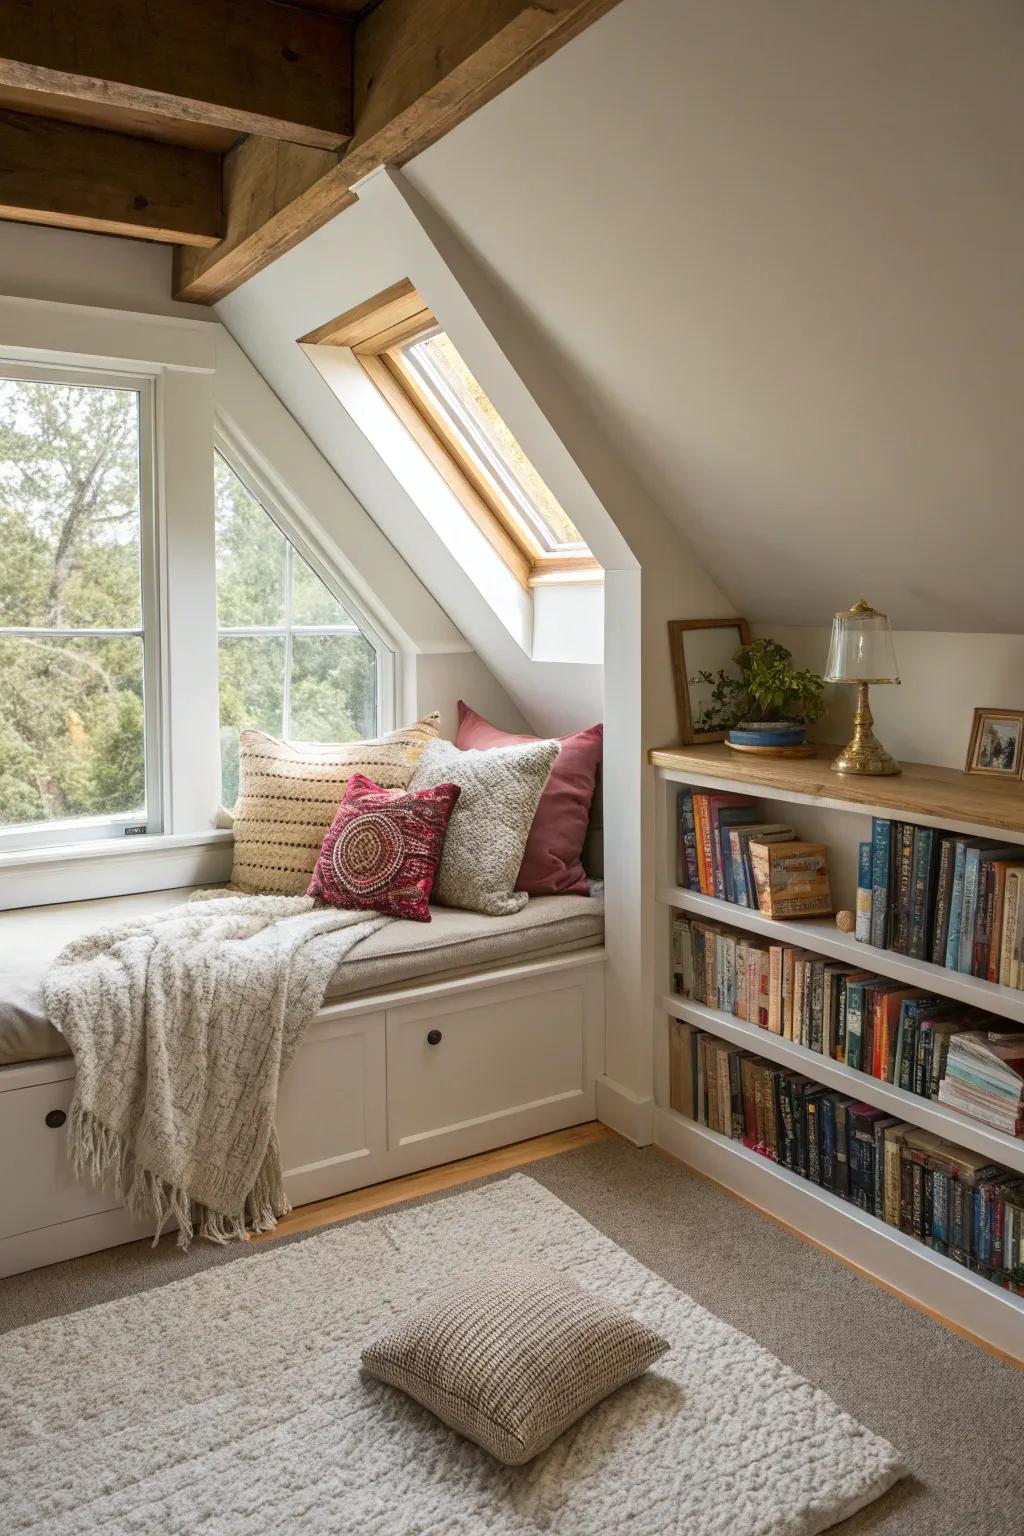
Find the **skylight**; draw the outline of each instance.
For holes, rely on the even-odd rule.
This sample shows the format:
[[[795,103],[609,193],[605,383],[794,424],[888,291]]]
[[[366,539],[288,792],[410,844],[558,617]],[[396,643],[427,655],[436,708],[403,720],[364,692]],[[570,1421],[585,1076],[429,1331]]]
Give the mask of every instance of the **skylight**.
[[[589,551],[580,533],[537,472],[444,331],[439,326],[412,340],[399,349],[401,360],[473,459],[477,473],[485,477],[492,495],[500,498],[507,517],[513,522],[521,537],[540,554],[589,556]]]

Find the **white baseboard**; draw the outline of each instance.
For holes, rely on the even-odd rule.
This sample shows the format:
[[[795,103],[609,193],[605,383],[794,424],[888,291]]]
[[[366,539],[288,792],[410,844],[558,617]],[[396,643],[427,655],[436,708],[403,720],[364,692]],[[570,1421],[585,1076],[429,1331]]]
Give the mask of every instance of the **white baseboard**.
[[[597,1118],[638,1146],[649,1146],[654,1138],[654,1116],[655,1102],[652,1095],[641,1095],[604,1075],[596,1079]]]

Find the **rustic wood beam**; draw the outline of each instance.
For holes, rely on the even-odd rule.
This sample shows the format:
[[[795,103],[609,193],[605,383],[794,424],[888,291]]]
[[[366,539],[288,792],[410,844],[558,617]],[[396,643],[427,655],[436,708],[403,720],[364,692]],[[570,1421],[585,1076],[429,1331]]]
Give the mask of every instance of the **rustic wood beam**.
[[[352,124],[352,20],[341,15],[328,15],[271,0],[80,0],[57,7],[34,0],[4,0],[0,8],[0,84],[102,102],[116,108],[148,111],[229,129],[240,134],[263,134],[326,149],[337,149],[348,139]]]
[[[0,218],[139,237],[197,247],[214,247],[223,235],[220,156],[214,154],[20,113],[0,112]]]
[[[351,186],[381,164],[401,165],[424,149],[614,6],[618,0],[384,0],[357,25],[355,37],[355,129],[350,144],[322,173],[312,176],[286,205],[278,202],[269,222],[227,193],[227,233],[223,242],[210,252],[180,251],[175,260],[175,294],[182,299],[212,304],[356,200]],[[253,185],[267,152],[251,139],[232,151],[236,185]]]

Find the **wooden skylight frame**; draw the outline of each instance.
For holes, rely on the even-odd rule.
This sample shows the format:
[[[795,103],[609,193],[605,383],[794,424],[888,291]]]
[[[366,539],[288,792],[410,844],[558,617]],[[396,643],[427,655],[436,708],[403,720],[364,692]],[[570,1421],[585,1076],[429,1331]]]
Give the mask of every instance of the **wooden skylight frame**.
[[[580,552],[547,550],[521,517],[516,517],[475,454],[409,366],[402,349],[443,329],[410,281],[405,279],[301,338],[301,344],[348,347],[386,401],[507,566],[526,587],[548,583],[603,580],[603,568],[584,545]]]

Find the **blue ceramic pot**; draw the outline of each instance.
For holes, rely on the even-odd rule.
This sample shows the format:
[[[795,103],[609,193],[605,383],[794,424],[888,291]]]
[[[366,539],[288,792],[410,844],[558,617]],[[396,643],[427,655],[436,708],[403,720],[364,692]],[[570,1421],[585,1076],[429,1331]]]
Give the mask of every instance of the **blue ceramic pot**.
[[[773,747],[785,747],[801,745],[805,742],[806,728],[803,722],[796,721],[761,722],[745,722],[731,729],[728,734],[729,741],[739,746]]]

